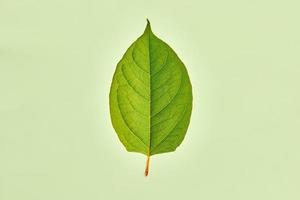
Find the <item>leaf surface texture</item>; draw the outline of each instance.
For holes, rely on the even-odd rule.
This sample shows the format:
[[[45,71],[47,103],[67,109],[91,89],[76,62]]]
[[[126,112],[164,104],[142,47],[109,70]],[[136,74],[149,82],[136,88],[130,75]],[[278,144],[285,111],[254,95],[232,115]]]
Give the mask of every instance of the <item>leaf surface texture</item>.
[[[113,78],[110,93],[110,109],[112,124],[120,140],[129,152],[138,152],[150,156],[156,154],[174,151],[181,143],[185,136],[190,120],[192,108],[192,89],[189,77],[186,69],[183,63],[169,45],[154,35],[148,22],[147,26],[144,32],[128,49],[117,65]]]

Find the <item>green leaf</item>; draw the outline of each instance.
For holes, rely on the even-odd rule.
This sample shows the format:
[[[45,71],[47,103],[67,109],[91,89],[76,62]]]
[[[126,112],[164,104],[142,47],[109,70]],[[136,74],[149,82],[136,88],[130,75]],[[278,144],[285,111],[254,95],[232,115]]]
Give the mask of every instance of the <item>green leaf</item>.
[[[143,35],[138,38],[128,49],[118,64],[113,78],[110,93],[110,113],[113,126],[120,140],[128,151],[141,153],[147,156],[147,164],[145,174],[148,175],[149,158],[151,155],[175,151],[184,138],[190,121],[192,106],[192,89],[188,74],[184,65],[173,50],[164,42],[153,34],[148,19],[147,25]]]

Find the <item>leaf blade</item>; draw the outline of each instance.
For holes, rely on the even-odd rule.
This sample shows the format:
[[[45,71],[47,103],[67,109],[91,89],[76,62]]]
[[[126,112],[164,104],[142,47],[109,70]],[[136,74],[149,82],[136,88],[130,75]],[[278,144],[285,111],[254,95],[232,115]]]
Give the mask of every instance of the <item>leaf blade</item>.
[[[118,64],[113,79],[110,94],[110,108],[112,124],[117,133],[120,140],[128,151],[143,153],[148,156],[173,151],[178,147],[184,138],[189,124],[192,108],[192,88],[187,71],[184,65],[172,48],[154,35],[148,21],[147,26],[142,36],[137,39],[128,49]]]

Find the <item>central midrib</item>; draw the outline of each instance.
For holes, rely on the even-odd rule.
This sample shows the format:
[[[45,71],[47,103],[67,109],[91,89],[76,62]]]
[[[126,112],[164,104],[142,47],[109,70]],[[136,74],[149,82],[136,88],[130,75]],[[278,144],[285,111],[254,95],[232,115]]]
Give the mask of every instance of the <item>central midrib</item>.
[[[150,39],[151,29],[149,25],[148,34],[148,49],[149,53],[148,51],[149,67],[149,84],[150,88],[149,93],[149,101],[150,99],[149,104],[149,142],[148,153],[148,157],[151,156],[151,131],[152,133],[151,128],[151,118],[152,114],[151,109],[152,111],[151,106],[152,98],[151,94],[152,86],[151,69],[151,54],[150,56],[151,48],[151,44]]]

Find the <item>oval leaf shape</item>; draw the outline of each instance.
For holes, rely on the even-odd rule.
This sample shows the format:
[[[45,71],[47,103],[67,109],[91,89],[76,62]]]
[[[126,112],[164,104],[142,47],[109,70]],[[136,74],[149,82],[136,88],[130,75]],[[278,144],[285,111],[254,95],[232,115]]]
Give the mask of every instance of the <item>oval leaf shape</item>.
[[[187,71],[183,63],[169,45],[164,42],[153,34],[148,19],[147,25],[144,32],[128,49],[118,64],[113,77],[109,98],[111,119],[114,128],[120,140],[128,151],[141,153],[147,156],[145,175],[148,176],[149,158],[151,155],[174,151],[181,143],[185,136],[190,120],[192,108],[192,88]]]

